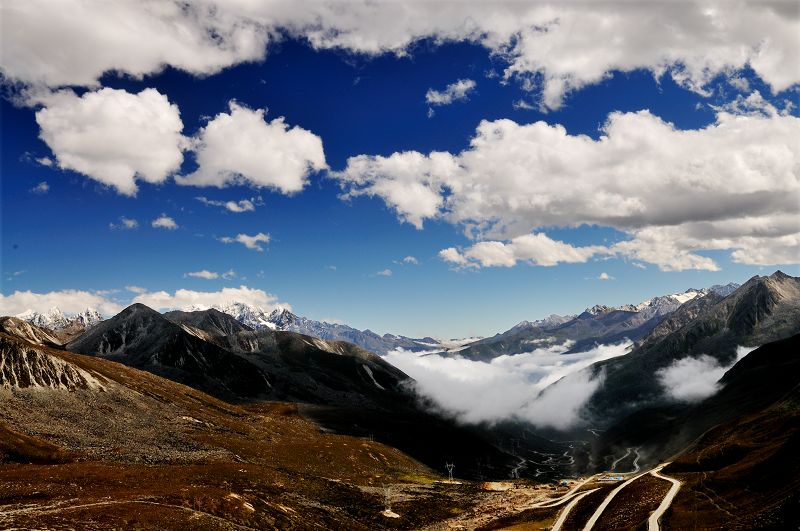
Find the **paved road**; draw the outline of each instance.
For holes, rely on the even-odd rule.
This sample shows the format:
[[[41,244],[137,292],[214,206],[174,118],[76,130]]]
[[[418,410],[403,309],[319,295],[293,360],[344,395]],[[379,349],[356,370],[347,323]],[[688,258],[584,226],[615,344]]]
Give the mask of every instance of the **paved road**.
[[[558,506],[566,502],[573,497],[578,494],[577,492],[582,486],[596,478],[597,475],[586,478],[582,481],[577,483],[566,493],[559,498],[546,500],[526,506],[525,509],[540,508],[550,508]]]
[[[648,473],[646,472],[635,476],[621,484],[613,490],[609,494],[596,510],[583,529],[583,531],[590,531],[599,519],[603,512],[617,494],[619,492],[628,485],[639,478]]]
[[[571,511],[578,502],[584,497],[599,489],[599,487],[597,488],[585,491],[576,496],[564,509],[559,516],[553,527],[551,531],[559,531],[563,525]]]
[[[682,484],[679,480],[659,474],[660,470],[670,463],[664,463],[651,471],[651,475],[657,478],[671,482],[672,484],[670,489],[655,512],[651,514],[648,520],[648,531],[660,531],[659,520],[672,503]]]

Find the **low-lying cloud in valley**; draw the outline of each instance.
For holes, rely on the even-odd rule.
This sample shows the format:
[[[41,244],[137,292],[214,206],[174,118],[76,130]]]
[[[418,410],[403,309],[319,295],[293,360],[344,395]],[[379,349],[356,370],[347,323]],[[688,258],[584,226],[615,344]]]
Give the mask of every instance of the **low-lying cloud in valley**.
[[[435,353],[425,354],[402,351],[394,351],[386,355],[385,359],[415,379],[418,392],[434,401],[439,407],[456,415],[460,420],[471,423],[500,421],[506,419],[517,418],[528,421],[538,426],[565,429],[579,421],[581,408],[601,384],[603,376],[594,377],[585,369],[594,363],[626,354],[633,343],[627,342],[611,345],[599,345],[589,351],[577,353],[567,353],[569,343],[534,350],[523,354],[498,356],[489,362],[469,360],[458,356],[452,357]]]
[[[677,360],[667,367],[658,371],[657,376],[667,395],[675,400],[691,402],[701,400],[717,392],[720,387],[719,381],[730,368],[755,348],[741,347],[737,347],[737,355],[735,360],[729,364],[722,364],[716,359],[707,355],[702,355],[695,357],[687,357]]]

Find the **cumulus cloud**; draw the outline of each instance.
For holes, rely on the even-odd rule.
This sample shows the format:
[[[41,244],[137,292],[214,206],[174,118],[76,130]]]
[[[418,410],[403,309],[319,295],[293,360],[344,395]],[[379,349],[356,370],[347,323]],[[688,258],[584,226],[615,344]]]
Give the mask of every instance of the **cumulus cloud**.
[[[206,279],[211,280],[219,278],[219,273],[206,270],[199,270],[201,271],[189,272],[184,274],[184,276]]]
[[[42,97],[43,108],[36,112],[36,120],[40,127],[40,136],[51,149],[60,168],[76,171],[129,196],[135,196],[138,189],[136,181],[141,180],[152,183],[161,183],[182,165],[185,140],[181,134],[183,126],[177,106],[169,102],[166,96],[151,88],[145,89],[137,94],[115,89],[106,88],[78,96],[71,91],[53,92]],[[11,54],[4,49],[4,57]]]
[[[393,275],[393,271],[391,269],[387,268],[385,269],[377,272],[376,274],[377,276],[390,277]]]
[[[600,280],[612,280],[615,278],[606,273],[607,272],[602,272],[598,275],[597,279]]]
[[[544,108],[558,109],[567,93],[606,79],[613,71],[649,70],[656,78],[668,75],[685,88],[706,94],[710,82],[719,75],[732,75],[748,66],[775,91],[781,91],[800,81],[799,69],[785,67],[794,59],[800,22],[790,3],[722,2],[614,2],[608,3],[482,2],[345,2],[265,3],[254,0],[182,2],[175,0],[63,0],[55,11],[46,0],[10,0],[3,4],[4,50],[0,66],[5,77],[28,84],[93,86],[104,72],[113,71],[140,77],[169,65],[196,74],[209,74],[231,65],[263,58],[269,43],[283,33],[305,40],[318,49],[340,49],[365,55],[406,54],[410,46],[426,37],[435,43],[469,42],[481,45],[506,65],[502,77],[519,79],[525,89],[534,91]]]
[[[667,395],[676,400],[692,402],[701,400],[717,392],[720,388],[719,381],[730,368],[755,348],[738,347],[736,359],[732,363],[725,365],[721,364],[717,359],[707,355],[701,355],[697,357],[687,357],[677,360],[667,367],[658,371],[657,376]]]
[[[310,173],[327,168],[321,138],[300,127],[289,127],[282,116],[269,122],[264,120],[265,109],[248,109],[231,100],[228,113],[220,113],[201,129],[195,138],[193,147],[198,165],[196,172],[183,176],[176,176],[176,182],[183,185],[224,187],[230,184],[244,183],[257,187],[265,187],[289,194],[302,190]]]
[[[532,265],[547,266],[554,266],[560,263],[580,263],[585,262],[595,254],[607,251],[603,246],[576,247],[560,241],[553,240],[542,233],[519,236],[506,243],[495,241],[487,241],[479,242],[467,248],[463,253],[457,249],[451,248],[440,251],[439,255],[444,260],[459,266],[470,266],[491,267],[495,266],[512,267],[519,261],[524,261]]]
[[[47,193],[50,189],[49,185],[45,180],[28,190],[32,193],[41,195]]]
[[[248,199],[244,199],[237,201],[226,201],[212,200],[202,196],[199,196],[195,199],[208,206],[215,206],[224,208],[229,211],[235,213],[240,213],[254,211],[257,206],[263,205],[263,199],[259,196]]]
[[[433,106],[448,105],[455,102],[468,100],[468,95],[476,88],[476,82],[471,79],[460,79],[449,85],[442,91],[438,91],[433,89],[429,89],[426,94],[426,102]]]
[[[121,216],[118,223],[109,222],[109,228],[113,230],[132,230],[138,228],[139,224],[137,220],[132,218]]]
[[[16,315],[31,310],[43,313],[55,307],[68,314],[78,313],[88,308],[95,308],[105,316],[114,315],[123,309],[121,305],[109,299],[103,293],[71,289],[40,293],[29,291],[16,291],[9,295],[0,294],[0,315]]]
[[[227,244],[234,243],[242,243],[246,248],[260,252],[264,252],[260,243],[267,244],[271,239],[270,235],[265,233],[258,233],[254,235],[239,234],[234,237],[228,237],[228,236],[220,238],[220,241]]]
[[[2,66],[3,75],[26,83],[53,86],[75,85],[94,86],[105,71],[123,72],[139,78],[146,74],[161,71],[167,64],[195,74],[210,74],[235,63],[263,58],[269,34],[253,21],[218,8],[211,2],[195,2],[189,3],[167,0],[63,0],[55,10],[48,0],[10,0],[2,5],[2,15],[4,20]]]
[[[407,256],[402,259],[402,263],[412,265],[419,265],[419,262],[416,257],[410,255],[408,256]]]
[[[470,263],[458,249],[454,247],[450,247],[442,250],[438,252],[439,257],[444,261],[452,263],[458,266],[465,266]]]
[[[458,357],[395,351],[384,358],[413,378],[420,393],[434,401],[439,407],[456,415],[465,422],[490,422],[516,418],[541,426],[566,429],[578,422],[581,408],[602,382],[602,377],[594,378],[585,369],[596,362],[626,354],[632,344],[602,345],[586,352],[566,354],[569,343],[546,348],[535,348],[529,353],[498,357],[489,362],[473,361]]]
[[[469,236],[482,240],[463,252],[449,248],[442,252],[455,263],[488,266],[509,266],[521,260],[540,265],[584,261],[599,252],[656,264],[663,270],[718,269],[717,263],[697,251],[729,250],[734,259],[746,263],[784,263],[798,243],[797,199],[800,189],[796,171],[800,158],[800,118],[771,111],[745,112],[741,108],[718,111],[715,122],[700,129],[680,130],[647,111],[610,114],[597,141],[585,135],[569,135],[563,126],[540,122],[522,125],[506,119],[480,122],[469,148],[455,155],[447,152],[397,152],[387,156],[351,156],[344,171],[333,173],[345,190],[344,197],[378,196],[397,213],[399,219],[421,229],[426,219],[442,219],[464,227]],[[552,226],[575,227],[585,225],[613,227],[629,237],[605,249],[601,246],[576,247],[553,240],[537,230]],[[754,98],[748,108],[761,104]]]
[[[151,226],[155,228],[162,228],[168,230],[175,230],[180,227],[178,225],[173,218],[170,217],[165,214],[163,214],[151,222]]]
[[[221,274],[221,277],[226,280],[230,280],[237,277],[237,276],[236,272],[232,269],[229,270]]]
[[[190,307],[201,308],[219,307],[232,302],[239,302],[259,306],[268,311],[279,307],[291,310],[291,306],[278,300],[276,296],[259,289],[254,289],[243,285],[237,288],[226,288],[213,292],[207,292],[178,289],[173,294],[166,291],[148,292],[137,295],[132,302],[143,304],[160,311],[188,308]]]
[[[448,153],[433,152],[428,156],[412,151],[395,153],[387,157],[362,155],[348,159],[346,168],[341,172],[332,173],[333,178],[338,178],[347,191],[342,195],[345,199],[360,196],[376,196],[382,198],[388,206],[394,209],[401,220],[410,223],[418,229],[422,229],[424,220],[436,217],[444,205],[443,186],[447,179],[454,178],[459,169],[453,156]]]

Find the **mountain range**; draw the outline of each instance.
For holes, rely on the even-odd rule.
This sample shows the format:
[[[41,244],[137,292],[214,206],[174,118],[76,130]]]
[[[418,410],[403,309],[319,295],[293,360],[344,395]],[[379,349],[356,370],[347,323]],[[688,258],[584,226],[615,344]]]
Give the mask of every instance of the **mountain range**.
[[[608,470],[638,470],[671,460],[663,471],[684,484],[665,518],[667,527],[766,529],[791,528],[800,489],[800,357],[800,279],[778,272],[723,289],[694,290],[617,308],[594,306],[576,315],[519,324],[507,332],[442,355],[488,360],[499,353],[558,343],[576,346],[625,337],[636,340],[630,352],[585,368],[599,384],[582,409],[579,424],[565,431],[545,430],[515,418],[491,424],[464,424],[418,393],[414,380],[378,355],[355,344],[277,329],[314,323],[282,310],[258,328],[242,321],[243,304],[236,316],[213,308],[162,313],[136,303],[111,318],[87,325],[73,320],[57,331],[14,317],[0,317],[0,482],[12,503],[21,504],[33,490],[54,502],[43,511],[0,512],[0,525],[16,527],[68,527],[76,521],[56,508],[79,499],[89,508],[75,518],[138,527],[157,527],[168,513],[178,527],[190,526],[188,506],[193,518],[215,518],[249,527],[326,528],[380,529],[394,526],[372,506],[383,506],[383,485],[404,489],[399,528],[437,526],[494,498],[473,479],[523,477],[538,482]],[[698,359],[719,371],[706,395],[688,399],[673,392],[662,376],[665,370]],[[501,518],[499,505],[469,527],[493,528],[556,518],[545,505]],[[613,502],[603,528],[615,528],[642,504],[665,495],[658,481],[637,480],[638,501],[615,510]],[[613,485],[600,482],[582,494],[584,511],[599,503]],[[437,478],[445,463],[455,463],[463,482],[457,487]],[[572,515],[581,528],[591,512]],[[48,312],[54,323],[64,324],[56,312]],[[125,484],[140,485],[142,490],[126,490]],[[523,497],[502,507],[527,503]],[[85,493],[75,492],[76,477]],[[80,324],[81,332],[63,332]],[[130,502],[143,508],[123,509]]]
[[[686,302],[711,292],[726,296],[740,285],[731,283],[702,289],[689,289],[682,293],[656,297],[640,303],[613,307],[598,304],[577,315],[552,315],[540,320],[522,321],[507,331],[488,338],[450,341],[430,337],[414,338],[391,334],[380,335],[369,330],[359,330],[344,324],[317,321],[297,315],[285,308],[277,308],[269,312],[256,305],[239,302],[232,302],[211,307],[192,305],[175,312],[196,313],[212,309],[229,316],[249,330],[278,330],[294,332],[326,340],[348,342],[380,355],[401,349],[412,352],[437,351],[451,351],[471,359],[489,359],[499,355],[525,352],[538,345],[569,340],[574,341],[572,351],[577,351],[595,342],[607,343],[624,338],[635,340],[654,326],[666,315],[674,311]],[[55,307],[44,313],[29,310],[15,316],[36,326],[54,331],[64,331],[63,335],[73,335],[102,321],[102,317],[96,310],[88,308],[77,314],[68,316]]]
[[[475,342],[451,354],[478,361],[485,361],[503,355],[510,355],[528,352],[544,346],[567,344],[569,353],[587,350],[596,344],[616,343],[625,339],[635,341],[641,339],[668,316],[690,301],[704,298],[708,294],[727,296],[738,288],[739,284],[732,283],[722,286],[716,285],[706,289],[690,289],[680,293],[652,298],[635,305],[629,304],[618,307],[598,305],[588,308],[578,315],[559,316],[554,315],[539,321],[523,321],[505,332]]]
[[[409,377],[377,355],[350,343],[325,340],[292,332],[269,329],[254,330],[229,315],[215,309],[161,313],[141,304],[133,304],[115,316],[93,326],[76,338],[61,346],[46,343],[48,331],[15,318],[6,318],[0,332],[22,339],[37,338],[39,346],[53,346],[84,355],[120,363],[188,386],[230,403],[237,404],[270,401],[287,401],[303,404],[305,414],[332,429],[389,442],[425,463],[438,463],[443,459],[460,457],[462,462],[484,458],[494,463],[483,470],[509,470],[515,459],[493,444],[493,435],[475,427],[465,427],[444,416],[431,413],[414,391]],[[33,366],[21,372],[37,374],[39,370]],[[464,465],[465,472],[473,467]],[[536,446],[541,450],[549,445]]]

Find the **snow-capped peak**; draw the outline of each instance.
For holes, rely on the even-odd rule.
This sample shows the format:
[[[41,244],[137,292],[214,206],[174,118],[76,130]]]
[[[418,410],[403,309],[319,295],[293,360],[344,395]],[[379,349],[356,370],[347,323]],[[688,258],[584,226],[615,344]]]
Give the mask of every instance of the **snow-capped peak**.
[[[44,313],[32,310],[28,310],[15,316],[19,318],[41,328],[45,328],[51,330],[58,330],[66,328],[75,323],[79,324],[87,328],[92,326],[103,320],[103,318],[98,311],[92,308],[88,308],[77,314],[65,315],[58,307],[54,307]]]
[[[595,316],[604,314],[615,310],[615,308],[600,304],[594,306],[586,309],[585,312]]]
[[[707,294],[708,290],[689,289],[684,292],[670,295],[671,297],[675,299],[681,304],[683,304],[688,301]]]
[[[266,328],[271,329],[276,329],[275,325],[270,321],[269,316],[265,310],[258,306],[240,302],[232,302],[221,305],[215,305],[213,308],[223,313],[230,315],[243,324],[257,330]],[[184,311],[203,311],[198,309],[187,309]],[[209,308],[202,308],[204,310]]]
[[[75,316],[74,321],[77,321],[81,324],[87,329],[95,325],[103,320],[103,318],[97,310],[93,308],[87,308]]]

